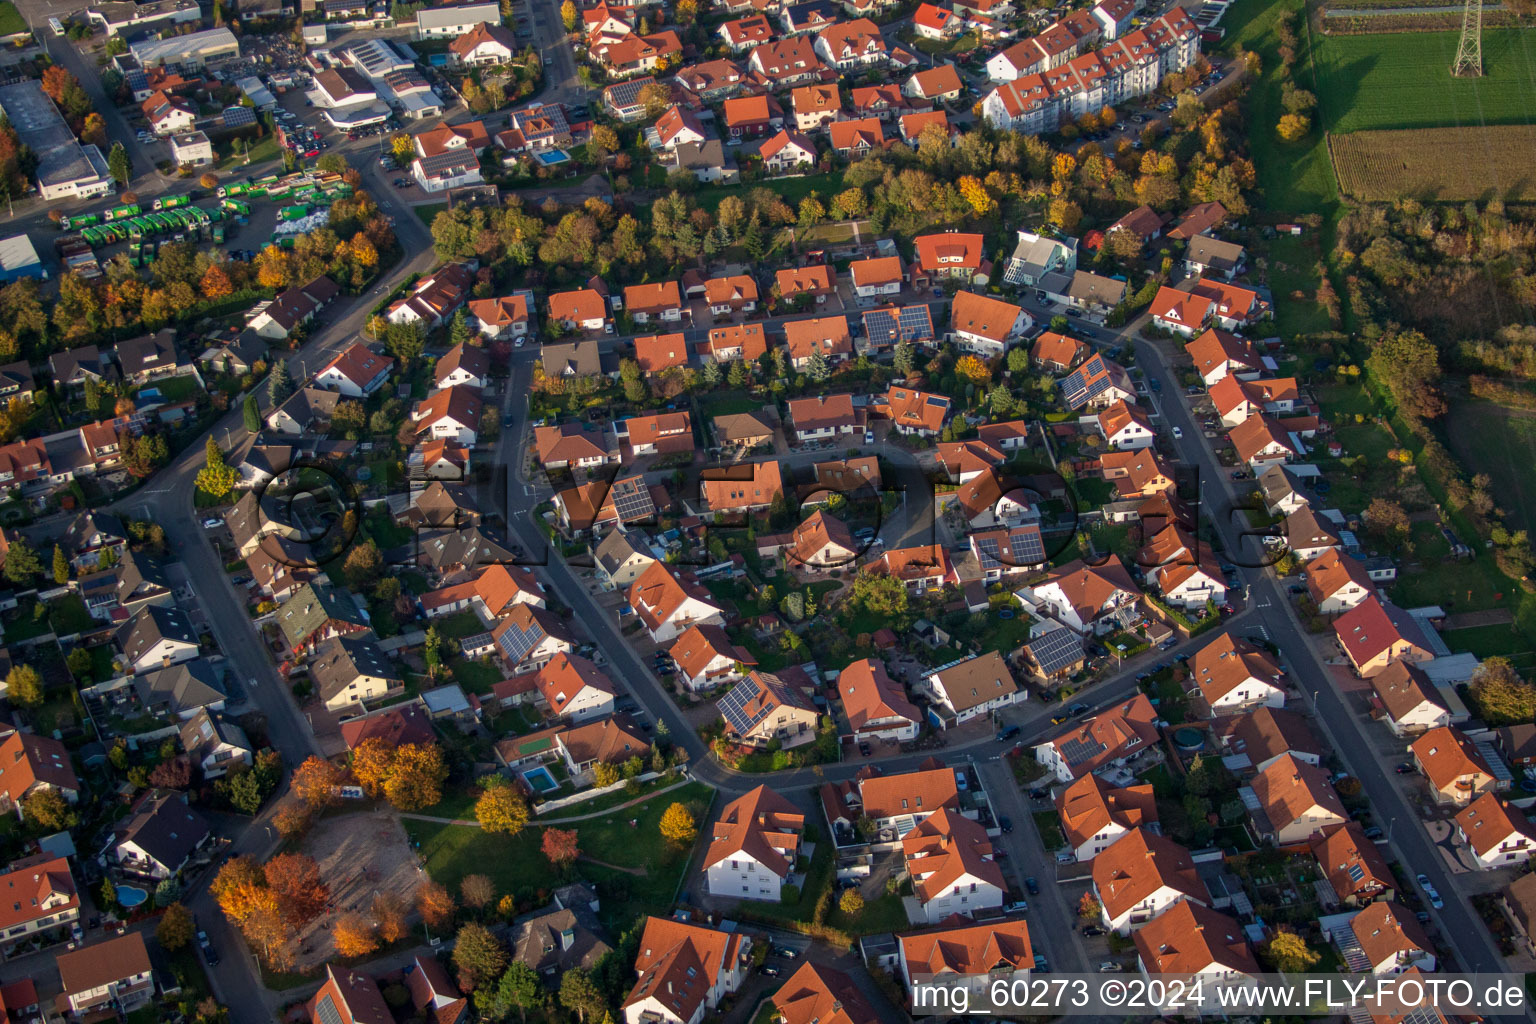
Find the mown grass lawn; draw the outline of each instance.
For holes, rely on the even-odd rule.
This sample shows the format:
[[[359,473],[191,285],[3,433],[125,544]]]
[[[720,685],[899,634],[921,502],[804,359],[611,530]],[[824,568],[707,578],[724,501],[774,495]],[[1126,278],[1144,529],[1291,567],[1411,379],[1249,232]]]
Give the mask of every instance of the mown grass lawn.
[[[659,834],[661,814],[675,801],[689,806],[702,833],[707,824],[713,789],[699,782],[678,790],[656,797],[639,806],[568,826],[577,829],[580,852],[613,868],[582,861],[574,869],[575,876],[604,886],[602,916],[619,934],[642,915],[668,911],[684,872],[688,870],[691,850],[675,850]],[[408,835],[418,845],[429,876],[455,891],[466,874],[484,874],[490,877],[501,894],[512,894],[520,903],[536,901],[542,893],[567,880],[541,853],[542,827],[535,821],[515,836],[492,835],[476,827],[406,820]],[[568,813],[582,814],[579,806]]]

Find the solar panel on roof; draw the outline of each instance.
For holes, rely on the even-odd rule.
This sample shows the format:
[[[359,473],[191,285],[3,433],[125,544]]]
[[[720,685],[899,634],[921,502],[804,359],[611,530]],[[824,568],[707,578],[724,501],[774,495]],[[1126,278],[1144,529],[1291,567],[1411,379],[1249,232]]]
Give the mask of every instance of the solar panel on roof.
[[[1104,752],[1106,748],[1104,744],[1096,740],[1085,741],[1078,737],[1074,738],[1060,745],[1060,750],[1068,765],[1076,765],[1091,760]]]
[[[890,344],[899,339],[899,329],[897,319],[887,310],[872,310],[863,315],[866,331],[871,343],[882,346]]]
[[[1037,663],[1044,674],[1049,675],[1065,670],[1084,658],[1081,642],[1069,629],[1054,629],[1030,642],[1027,646],[1031,656]]]
[[[497,640],[498,644],[507,660],[513,664],[520,662],[537,644],[542,636],[542,630],[534,623],[526,630],[510,623]]]
[[[766,702],[760,702],[754,711],[747,711],[747,705],[758,696],[758,687],[753,683],[749,682],[734,688],[720,702],[719,707],[723,717],[739,735],[745,735],[768,714],[769,708]]]
[[[1020,566],[1033,566],[1046,560],[1042,534],[1036,526],[1010,532],[1009,538],[1011,551],[1014,563]]]
[[[223,124],[227,128],[256,124],[256,117],[254,111],[242,106],[234,106],[225,109],[223,113]]]
[[[902,308],[897,315],[901,340],[908,341],[932,337],[933,331],[930,309],[925,305]]]
[[[926,400],[927,405],[947,408],[950,404],[949,399],[938,396],[929,396]]]
[[[342,1024],[340,1015],[336,1007],[332,996],[326,994],[316,1006],[316,1014],[321,1024]]]
[[[653,516],[656,511],[648,488],[644,486],[643,480],[625,480],[614,486],[613,497],[615,509],[621,521],[627,523]]]
[[[1349,866],[1347,873],[1351,881],[1358,883],[1364,880],[1364,872],[1363,868],[1360,864],[1356,863]]]

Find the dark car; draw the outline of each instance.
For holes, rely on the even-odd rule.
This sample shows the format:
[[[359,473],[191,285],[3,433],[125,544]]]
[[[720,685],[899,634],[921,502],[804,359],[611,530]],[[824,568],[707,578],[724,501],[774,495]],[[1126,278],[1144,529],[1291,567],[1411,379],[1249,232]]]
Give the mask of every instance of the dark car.
[[[1011,725],[999,730],[996,735],[996,741],[1000,742],[1004,742],[1011,739],[1016,736],[1022,731],[1019,725]]]
[[[1040,787],[1029,789],[1029,796],[1034,799],[1049,799],[1049,791]]]
[[[1362,833],[1364,837],[1370,840],[1381,838],[1384,834],[1383,830],[1379,827],[1375,826],[1364,829]]]
[[[1396,766],[1395,770],[1397,774],[1410,774],[1416,770],[1413,762],[1402,762]]]
[[[1082,935],[1088,937],[1100,936],[1106,933],[1102,927],[1095,925],[1085,925],[1081,930]]]
[[[1035,877],[1031,876],[1024,880],[1025,887],[1030,895],[1038,895],[1040,891],[1039,884]]]
[[[776,977],[780,975],[780,971],[778,967],[770,964],[766,964],[760,968],[760,973],[766,976],[772,977]]]
[[[1011,833],[1013,829],[1013,825],[1011,819],[1005,816],[998,817],[998,825],[1001,832],[1005,834]]]
[[[1086,713],[1090,710],[1089,705],[1085,703],[1079,702],[1071,706],[1068,710],[1068,715],[1072,717],[1078,717]]]
[[[781,945],[774,948],[774,953],[779,956],[788,959],[794,959],[799,955],[798,951],[791,947]]]

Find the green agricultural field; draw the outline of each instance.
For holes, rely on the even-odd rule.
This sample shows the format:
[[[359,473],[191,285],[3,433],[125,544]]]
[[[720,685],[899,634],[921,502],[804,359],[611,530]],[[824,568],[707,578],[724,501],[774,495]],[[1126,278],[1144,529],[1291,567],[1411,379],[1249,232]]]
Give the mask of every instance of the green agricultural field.
[[[1325,128],[1335,134],[1369,129],[1394,129],[1532,123],[1536,104],[1536,35],[1520,29],[1486,29],[1483,35],[1484,77],[1453,79],[1448,72],[1458,44],[1458,32],[1443,32],[1313,36],[1313,49],[1319,105]]]

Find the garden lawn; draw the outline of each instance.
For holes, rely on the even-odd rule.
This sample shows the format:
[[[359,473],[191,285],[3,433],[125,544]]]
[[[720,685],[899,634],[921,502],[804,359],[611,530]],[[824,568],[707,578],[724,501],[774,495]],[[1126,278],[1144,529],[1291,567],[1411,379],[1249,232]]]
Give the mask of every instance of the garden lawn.
[[[1319,106],[1326,128],[1337,133],[1361,130],[1532,123],[1532,111],[1536,109],[1536,41],[1522,29],[1484,28],[1482,37],[1484,75],[1477,78],[1452,78],[1448,72],[1457,51],[1458,31],[1355,34],[1314,37]]]
[[[839,171],[823,174],[769,179],[750,183],[699,190],[694,194],[700,206],[714,213],[722,199],[729,195],[743,196],[754,189],[765,188],[779,196],[792,208],[797,208],[800,201],[815,191],[825,204],[842,189],[843,173]]]
[[[492,687],[503,679],[503,673],[489,661],[470,660],[460,656],[452,659],[449,664],[454,679],[465,691],[483,695],[490,692]]]
[[[675,801],[690,805],[701,830],[707,827],[713,789],[701,783],[694,784],[604,817],[575,823],[581,853],[613,867],[579,861],[574,874],[605,886],[602,918],[616,925],[615,935],[643,914],[666,912],[671,906],[683,874],[689,867],[690,851],[673,850],[661,836],[658,825],[663,812]],[[455,890],[467,874],[487,874],[501,893],[530,901],[564,880],[540,851],[542,829],[534,822],[515,836],[492,835],[476,827],[410,820],[405,821],[411,840],[418,845],[429,876]]]
[[[458,639],[484,632],[487,628],[477,614],[470,609],[435,619],[432,624],[436,626],[440,636]]]
[[[863,935],[906,931],[910,926],[902,898],[898,893],[886,893],[877,899],[868,902],[860,913],[852,917],[844,914],[835,901],[826,919],[829,926],[852,935]]]
[[[1486,473],[1493,481],[1492,492],[1500,497],[1498,503],[1506,512],[1512,529],[1536,529],[1536,414],[1490,403],[1458,400],[1451,407],[1444,424],[1449,446],[1468,474]],[[1487,443],[1490,437],[1498,437],[1498,444]]]
[[[29,30],[27,23],[14,4],[7,0],[0,0],[0,36],[7,36],[15,34],[25,33]]]
[[[414,213],[429,229],[437,214],[444,211],[448,208],[446,203],[416,205],[412,207]]]
[[[1066,841],[1061,828],[1058,814],[1054,811],[1039,811],[1032,814],[1033,820],[1046,851],[1053,852],[1066,846]]]
[[[757,901],[743,901],[742,907],[749,910],[748,916],[755,918],[791,922],[809,923],[813,919],[815,908],[821,893],[833,882],[833,842],[828,838],[824,837],[815,843],[815,849],[798,899],[792,903]]]
[[[764,400],[748,395],[729,395],[701,402],[700,415],[702,419],[709,420],[717,416],[757,412],[766,404]]]
[[[89,613],[78,595],[72,594],[49,602],[49,620],[56,634],[63,636],[79,633],[91,629],[96,623]]]
[[[1536,654],[1529,640],[1513,628],[1512,624],[1498,624],[1442,631],[1442,638],[1453,652],[1467,651],[1482,659],[1497,656],[1508,658],[1516,667],[1528,674],[1536,665]]]

